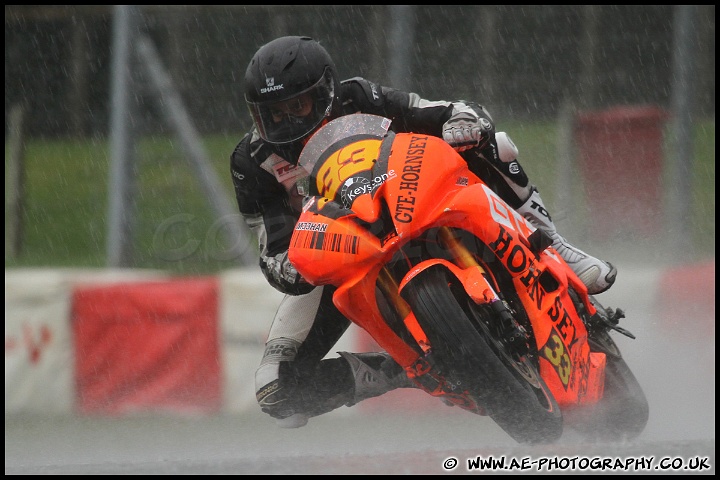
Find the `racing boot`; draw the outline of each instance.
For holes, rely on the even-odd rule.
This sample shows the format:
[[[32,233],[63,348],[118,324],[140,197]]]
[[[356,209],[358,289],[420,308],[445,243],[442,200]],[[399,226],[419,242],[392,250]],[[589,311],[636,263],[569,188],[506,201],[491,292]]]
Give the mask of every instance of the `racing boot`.
[[[297,428],[307,425],[309,418],[327,413],[344,405],[350,407],[363,400],[381,395],[397,388],[415,387],[402,368],[386,353],[377,352],[367,353],[340,352],[341,358],[326,359],[322,361],[320,367],[312,369],[312,373],[304,372],[304,381],[299,385],[293,385],[293,377],[300,377],[300,372],[291,373],[290,369],[294,367],[287,363],[280,365],[280,369],[285,371],[285,384],[281,385],[274,370],[278,368],[269,363],[266,369],[260,368],[256,374],[256,380],[260,379],[258,385],[265,385],[255,394],[263,411],[274,417],[278,426],[285,428]],[[266,384],[269,378],[276,379]]]
[[[549,213],[545,207],[537,189],[533,186],[530,197],[516,211],[525,217],[535,227],[542,230],[550,236],[553,241],[552,246],[571,268],[587,287],[589,294],[599,294],[609,289],[615,281],[618,270],[611,264],[592,256],[573,246],[563,237],[559,235]]]
[[[393,360],[390,355],[384,352],[356,353],[338,352],[349,364],[355,383],[354,398],[345,405],[351,406],[363,400],[379,396],[398,388],[412,388],[416,386],[405,373],[402,367]]]

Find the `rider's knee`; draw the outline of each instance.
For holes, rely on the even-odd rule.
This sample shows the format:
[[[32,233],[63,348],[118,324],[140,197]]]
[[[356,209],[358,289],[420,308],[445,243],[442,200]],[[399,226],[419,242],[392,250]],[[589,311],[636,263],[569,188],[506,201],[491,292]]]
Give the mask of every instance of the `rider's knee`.
[[[296,385],[293,385],[292,378],[284,374],[281,378],[280,369],[281,362],[289,362],[295,359],[299,342],[285,337],[269,340],[266,346],[261,363],[255,374],[255,381],[256,399],[263,412],[275,418],[282,419],[290,416],[297,412],[293,399],[293,395],[296,390]]]
[[[297,386],[289,379],[270,372],[277,372],[279,365],[265,364],[259,368],[256,374],[256,399],[262,411],[274,418],[280,420],[290,417],[299,413],[303,413],[302,400],[297,390]],[[261,378],[265,378],[265,380],[257,381]]]
[[[291,418],[311,417],[323,414],[352,402],[355,391],[355,381],[348,361],[340,357],[318,361],[313,358],[299,359],[285,350],[285,355],[274,355],[273,352],[281,351],[275,342],[273,348],[267,348],[260,366],[256,372],[256,397],[262,411],[279,420]],[[280,426],[302,426],[293,424]]]

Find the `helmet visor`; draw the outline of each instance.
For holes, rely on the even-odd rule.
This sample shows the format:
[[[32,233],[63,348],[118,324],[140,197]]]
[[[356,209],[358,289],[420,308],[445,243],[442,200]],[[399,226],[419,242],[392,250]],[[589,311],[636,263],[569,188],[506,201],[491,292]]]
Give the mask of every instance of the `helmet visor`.
[[[261,138],[270,143],[281,144],[297,141],[315,130],[331,111],[335,88],[330,70],[326,69],[320,80],[310,87],[289,98],[280,101],[264,102],[253,102],[246,99],[248,107]]]

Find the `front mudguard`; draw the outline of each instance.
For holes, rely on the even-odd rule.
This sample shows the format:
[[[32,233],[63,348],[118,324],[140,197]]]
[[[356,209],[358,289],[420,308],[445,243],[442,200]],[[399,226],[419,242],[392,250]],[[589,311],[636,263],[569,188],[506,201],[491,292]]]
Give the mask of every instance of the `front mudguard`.
[[[446,260],[436,258],[423,261],[412,268],[405,276],[399,284],[399,293],[401,293],[404,287],[422,272],[436,265],[441,265],[451,271],[454,275],[461,282],[469,296],[478,304],[489,303],[499,300],[494,290],[489,283],[484,274],[484,270],[481,266],[466,268],[464,269]]]
[[[489,283],[484,274],[484,268],[477,266],[466,268],[462,268],[446,260],[434,258],[423,261],[412,268],[403,278],[398,287],[398,294],[401,295],[404,288],[423,272],[438,265],[448,270],[460,281],[469,297],[477,304],[490,303],[499,300],[494,290]],[[429,342],[425,333],[418,323],[413,313],[411,311],[403,320],[406,327],[411,334],[424,351],[427,351]]]

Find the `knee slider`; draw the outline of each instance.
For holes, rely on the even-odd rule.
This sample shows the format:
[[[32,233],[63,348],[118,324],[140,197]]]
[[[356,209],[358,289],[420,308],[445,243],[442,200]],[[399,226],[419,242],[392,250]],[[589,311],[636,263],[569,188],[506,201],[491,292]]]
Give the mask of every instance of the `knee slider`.
[[[279,365],[267,364],[260,367],[256,373],[256,385],[262,384],[260,378],[272,379],[256,389],[256,399],[263,412],[277,419],[283,419],[291,416],[297,413],[301,409],[296,396],[297,386],[293,382],[286,378],[283,380],[276,374],[279,370]],[[274,372],[271,376],[267,374]]]
[[[280,371],[281,362],[292,361],[296,356],[299,343],[295,340],[281,337],[269,341],[266,345],[261,364],[256,371],[255,376],[256,399],[262,410],[275,418],[286,418],[294,413],[295,407],[291,401],[292,394],[295,389],[293,385],[288,385],[287,379],[281,382]]]

